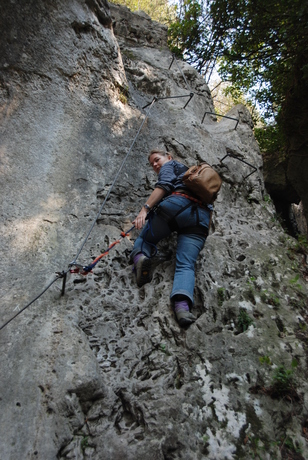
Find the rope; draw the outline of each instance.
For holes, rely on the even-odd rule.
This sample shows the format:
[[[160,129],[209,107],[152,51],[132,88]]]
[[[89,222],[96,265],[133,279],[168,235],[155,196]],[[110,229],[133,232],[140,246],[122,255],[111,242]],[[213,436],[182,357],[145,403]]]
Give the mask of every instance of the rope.
[[[119,239],[114,242],[100,255],[90,264],[87,266],[82,267],[78,265],[76,269],[71,269],[70,272],[73,273],[79,273],[79,271],[82,275],[86,275],[92,271],[92,270],[96,265],[102,258],[103,257],[109,253],[109,252],[115,245],[120,243],[122,239],[129,235],[129,233],[135,228],[134,224],[127,232],[121,232],[121,235]]]
[[[1,330],[17,317],[20,314],[25,310],[33,303],[38,299],[50,288],[53,283],[64,276],[64,273],[63,273],[61,274],[60,274],[51,282],[49,284],[45,289],[30,302],[17,313],[0,327],[0,331]]]

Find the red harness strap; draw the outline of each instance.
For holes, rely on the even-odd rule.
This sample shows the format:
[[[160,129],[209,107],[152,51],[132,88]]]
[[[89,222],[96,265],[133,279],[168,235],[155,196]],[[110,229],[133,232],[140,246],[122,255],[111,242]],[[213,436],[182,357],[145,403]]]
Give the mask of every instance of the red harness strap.
[[[202,201],[195,198],[191,196],[181,192],[173,192],[172,195],[177,195],[182,196],[192,201],[197,203],[199,206],[203,207],[207,207]]]

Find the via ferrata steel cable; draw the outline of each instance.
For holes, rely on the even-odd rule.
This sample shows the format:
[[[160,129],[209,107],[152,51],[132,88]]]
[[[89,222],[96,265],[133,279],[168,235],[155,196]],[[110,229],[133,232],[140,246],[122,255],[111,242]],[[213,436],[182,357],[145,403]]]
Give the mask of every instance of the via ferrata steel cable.
[[[149,115],[150,111],[152,107],[156,101],[155,97],[150,105],[145,117],[141,124],[135,137],[125,157],[122,162],[114,179],[100,208],[98,213],[89,230],[76,256],[73,261],[68,265],[70,266],[75,265],[79,256],[89,237],[107,201],[116,182],[122,170],[125,163],[126,163],[127,159],[130,154],[135,143],[143,126]]]
[[[62,278],[62,274],[59,274],[54,280],[50,282],[46,288],[31,301],[19,311],[12,317],[2,325],[1,324],[0,330],[1,330],[13,320],[39,298],[49,289],[54,282],[61,278]]]

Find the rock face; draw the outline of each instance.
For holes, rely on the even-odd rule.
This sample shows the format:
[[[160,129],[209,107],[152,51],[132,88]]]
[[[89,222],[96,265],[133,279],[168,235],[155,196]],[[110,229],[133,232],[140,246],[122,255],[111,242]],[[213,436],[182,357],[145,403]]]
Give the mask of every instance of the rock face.
[[[78,264],[87,265],[129,228],[156,180],[146,161],[148,152],[153,146],[168,149],[189,166],[204,159],[217,168],[224,182],[215,205],[211,233],[197,263],[194,313],[199,319],[187,331],[178,328],[169,301],[175,259],[175,236],[160,244],[151,283],[138,290],[127,258],[137,233],[131,233],[105,257],[87,277],[71,274],[67,281],[65,295],[61,297],[62,279],[55,281],[45,293],[1,330],[1,457],[5,459],[79,459],[130,460],[294,458],[307,458],[307,286],[303,273],[307,264],[295,240],[285,235],[264,189],[261,157],[253,135],[251,117],[244,107],[237,106],[219,124],[211,114],[213,105],[207,84],[191,66],[173,60],[166,44],[166,29],[143,14],[132,14],[125,7],[109,6],[104,0],[46,0],[42,2],[1,0],[0,88],[1,106],[1,265],[2,325],[30,302],[78,255]],[[89,235],[89,231],[108,193],[109,197]],[[116,178],[125,157],[126,163]]]

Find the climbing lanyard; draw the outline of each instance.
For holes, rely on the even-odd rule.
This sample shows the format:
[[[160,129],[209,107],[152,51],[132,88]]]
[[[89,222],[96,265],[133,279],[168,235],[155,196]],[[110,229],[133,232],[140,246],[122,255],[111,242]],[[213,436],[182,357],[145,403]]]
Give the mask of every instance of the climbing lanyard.
[[[92,270],[101,259],[109,253],[109,252],[113,247],[121,242],[121,240],[128,236],[131,231],[135,228],[134,224],[127,232],[121,232],[120,237],[119,239],[114,242],[101,254],[97,257],[95,259],[92,263],[86,266],[83,266],[79,264],[75,263],[71,263],[70,266],[74,266],[77,268],[73,268],[69,269],[70,273],[80,273],[80,274],[85,276],[89,273],[93,271]]]

